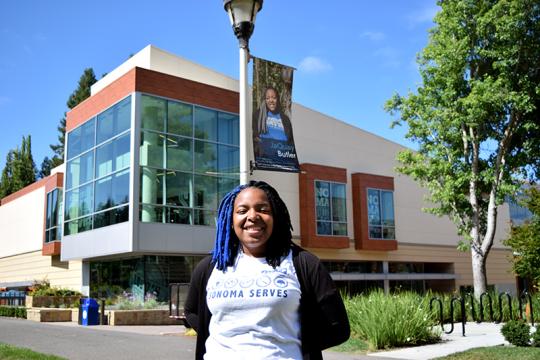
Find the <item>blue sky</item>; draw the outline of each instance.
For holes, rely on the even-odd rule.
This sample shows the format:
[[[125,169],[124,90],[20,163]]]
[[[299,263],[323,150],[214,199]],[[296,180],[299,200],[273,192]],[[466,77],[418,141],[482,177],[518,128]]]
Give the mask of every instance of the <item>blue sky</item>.
[[[31,134],[34,159],[38,168],[45,156],[53,156],[48,144],[57,143],[57,126],[67,108],[67,98],[76,87],[79,78],[85,68],[92,67],[98,78],[117,67],[130,56],[150,44],[238,79],[238,46],[221,1],[199,0],[109,1],[19,0],[3,2],[0,6],[0,123],[2,134],[0,145],[0,169],[4,167],[7,151],[20,145],[22,136]],[[396,92],[403,94],[416,88],[420,81],[415,57],[428,42],[428,29],[433,26],[432,19],[438,9],[435,0],[342,0],[338,1],[266,0],[258,16],[255,31],[249,43],[252,55],[296,67],[292,100],[306,106],[406,146],[413,146],[404,139],[405,129],[390,129],[392,117],[383,110],[384,102]]]

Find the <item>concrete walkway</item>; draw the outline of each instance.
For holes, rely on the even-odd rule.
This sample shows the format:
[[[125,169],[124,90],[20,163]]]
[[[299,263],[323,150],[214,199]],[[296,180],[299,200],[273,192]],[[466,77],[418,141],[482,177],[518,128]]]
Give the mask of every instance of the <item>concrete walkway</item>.
[[[467,322],[465,329],[465,336],[462,336],[462,328],[461,323],[455,323],[452,334],[442,334],[442,342],[435,344],[374,353],[368,354],[373,357],[378,357],[398,359],[414,359],[421,360],[438,358],[458,352],[462,352],[473,348],[495,346],[508,344],[505,340],[500,331],[502,324],[486,323],[478,324],[474,322]],[[445,325],[445,330],[450,331],[450,325]]]
[[[0,317],[0,342],[31,349],[39,352],[58,355],[70,359],[146,359],[150,358],[163,359],[186,359],[194,359],[195,337],[185,336],[185,328],[180,325],[158,326],[109,326],[105,325],[89,326],[82,326],[72,322],[44,323]],[[478,347],[491,346],[507,344],[500,332],[501,324],[486,323],[478,324],[470,322],[466,326],[466,336],[462,337],[461,324],[455,324],[453,334],[443,334],[441,343],[436,344],[363,354],[341,353],[327,350],[322,353],[325,360],[348,360],[419,359],[432,359]],[[449,331],[449,325],[445,325],[445,329]]]

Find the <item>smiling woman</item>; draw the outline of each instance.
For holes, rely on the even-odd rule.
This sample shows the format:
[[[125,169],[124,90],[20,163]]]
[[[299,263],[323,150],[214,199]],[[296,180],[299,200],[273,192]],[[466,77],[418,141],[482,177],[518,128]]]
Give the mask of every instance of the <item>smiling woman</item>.
[[[213,253],[199,263],[193,273],[189,292],[184,309],[188,322],[198,333],[196,359],[216,359],[226,357],[292,359],[322,359],[321,350],[346,341],[350,332],[348,318],[341,298],[327,271],[317,257],[293,244],[289,212],[276,190],[267,183],[253,181],[245,185],[239,186],[224,196],[219,208],[216,240]]]

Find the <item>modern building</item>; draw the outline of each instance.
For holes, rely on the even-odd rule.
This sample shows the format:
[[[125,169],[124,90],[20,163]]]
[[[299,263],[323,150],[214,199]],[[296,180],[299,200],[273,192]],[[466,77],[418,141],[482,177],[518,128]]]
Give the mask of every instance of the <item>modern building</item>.
[[[165,300],[170,282],[188,282],[194,264],[212,249],[216,210],[221,196],[239,183],[238,81],[149,45],[92,86],[91,97],[67,113],[66,164],[47,177],[2,200],[0,208],[0,287],[26,286],[45,277],[55,286],[71,287],[96,297],[126,290],[139,299],[150,293]],[[294,229],[294,240],[323,259],[339,286],[354,294],[371,288],[451,291],[473,284],[470,255],[455,248],[459,238],[451,221],[423,213],[425,191],[409,178],[394,172],[396,154],[404,148],[400,145],[298,104],[293,104],[292,117],[297,152],[302,170],[300,174],[256,171],[249,178],[267,181],[276,187],[289,207]],[[510,251],[500,243],[507,235],[509,208],[504,204],[499,211],[497,236],[486,267],[490,283],[500,290],[514,290],[516,283],[508,258]]]

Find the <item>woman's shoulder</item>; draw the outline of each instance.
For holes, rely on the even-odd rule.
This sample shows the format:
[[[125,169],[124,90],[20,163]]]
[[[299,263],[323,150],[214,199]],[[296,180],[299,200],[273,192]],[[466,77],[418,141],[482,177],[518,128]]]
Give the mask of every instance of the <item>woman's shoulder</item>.
[[[206,273],[209,271],[213,270],[215,264],[213,263],[212,259],[212,255],[207,255],[196,265],[193,271],[193,273]]]
[[[319,264],[320,260],[317,256],[305,249],[295,244],[293,244],[292,249],[293,259],[297,259],[301,262],[310,265]]]

